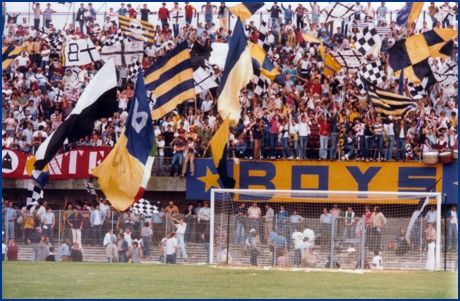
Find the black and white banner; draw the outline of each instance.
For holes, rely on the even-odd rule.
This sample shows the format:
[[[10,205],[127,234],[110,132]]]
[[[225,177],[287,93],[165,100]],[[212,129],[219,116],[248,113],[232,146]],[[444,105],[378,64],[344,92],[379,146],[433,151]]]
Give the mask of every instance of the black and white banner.
[[[101,60],[101,57],[99,53],[93,43],[89,38],[84,40],[79,40],[67,42],[64,47],[62,61],[63,59],[63,66],[67,67],[72,66],[80,66],[92,63]]]
[[[126,65],[131,65],[136,62],[142,62],[144,57],[144,42],[134,41],[136,42],[118,43],[111,46],[105,46],[102,48],[102,52],[101,56],[104,61],[107,61],[113,58],[115,63],[118,66],[125,64]]]

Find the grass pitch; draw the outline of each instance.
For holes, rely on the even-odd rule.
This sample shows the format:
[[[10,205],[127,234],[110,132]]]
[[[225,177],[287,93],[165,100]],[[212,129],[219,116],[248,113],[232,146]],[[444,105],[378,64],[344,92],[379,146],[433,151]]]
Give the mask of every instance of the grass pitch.
[[[458,298],[458,273],[446,272],[419,272],[367,273],[317,272],[293,271],[214,268],[207,266],[161,265],[149,264],[118,264],[92,263],[4,262],[2,266],[2,298],[9,298],[131,298],[287,298],[436,298]]]

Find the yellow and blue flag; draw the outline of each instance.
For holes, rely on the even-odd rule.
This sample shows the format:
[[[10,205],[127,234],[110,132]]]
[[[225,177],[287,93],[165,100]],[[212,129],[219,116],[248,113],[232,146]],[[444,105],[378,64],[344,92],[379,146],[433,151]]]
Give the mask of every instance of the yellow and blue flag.
[[[190,52],[187,46],[187,41],[184,41],[152,65],[147,71],[144,76],[145,85],[147,90],[152,92],[155,98],[152,116],[154,120],[159,119],[175,109],[180,104],[191,99],[195,99],[196,96]]]
[[[242,22],[243,22],[248,19],[254,14],[261,8],[263,7],[265,3],[263,2],[243,2],[239,4],[234,6],[228,7],[228,10],[236,16],[239,17]]]
[[[282,86],[286,86],[285,85],[284,75],[279,72],[278,70],[268,58],[265,51],[258,44],[254,44],[250,42],[247,42],[251,50],[251,53],[253,66],[260,70],[260,73],[264,75],[273,82],[274,82]]]
[[[250,67],[252,62],[251,57],[251,52],[248,46],[243,26],[241,21],[239,18],[235,26],[233,36],[229,45],[229,50],[223,74],[219,88],[218,103],[218,111],[221,116],[230,116],[230,126],[236,126],[240,118],[241,118],[239,96],[240,90],[247,86],[247,84],[253,80],[253,69]]]
[[[6,69],[23,51],[25,47],[19,46],[10,46],[2,48],[2,69]]]
[[[326,77],[330,75],[333,76],[339,71],[342,67],[339,63],[335,61],[333,57],[329,54],[329,53],[325,55],[324,64],[324,74]]]
[[[148,43],[154,43],[155,33],[155,28],[153,24],[135,18],[131,18],[119,15],[118,17],[119,21],[119,26],[123,34],[128,35],[131,39]]]
[[[389,92],[382,89],[376,86],[365,79],[361,77],[361,80],[365,87],[368,93],[368,96],[375,110],[384,116],[396,115],[400,115],[405,116],[411,111],[415,110],[417,105],[417,101],[404,96]]]
[[[216,132],[210,143],[210,145],[214,162],[216,168],[220,179],[223,184],[224,188],[231,189],[235,188],[235,180],[228,175],[227,156],[229,131],[229,127],[230,115],[224,121]]]
[[[126,210],[133,204],[139,200],[145,192],[153,163],[154,154],[151,149],[155,150],[154,133],[149,103],[147,97],[147,93],[143,78],[140,75],[137,80],[133,101],[131,105],[125,129],[122,133],[116,145],[107,158],[97,167],[91,170],[94,176],[98,178],[99,185],[106,196],[117,211],[122,212]]]
[[[404,7],[399,10],[397,16],[396,21],[396,25],[400,27],[410,27],[413,23],[419,16],[423,7],[424,3],[425,2],[407,2],[407,3]]]
[[[421,34],[417,34],[398,41],[389,49],[389,64],[397,76],[399,76],[402,69],[404,69],[405,77],[418,84],[422,81],[428,71],[429,67],[426,60],[431,57],[450,57],[452,54],[452,44],[451,39],[458,35],[458,31],[450,29],[440,28],[442,29],[434,29]]]

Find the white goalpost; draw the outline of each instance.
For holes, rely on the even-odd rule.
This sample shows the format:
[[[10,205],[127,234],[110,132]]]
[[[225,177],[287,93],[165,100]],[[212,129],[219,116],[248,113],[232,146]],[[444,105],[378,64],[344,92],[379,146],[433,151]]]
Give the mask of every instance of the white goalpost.
[[[233,265],[295,266],[327,268],[337,265],[343,268],[368,268],[374,258],[380,255],[383,260],[383,268],[390,270],[441,270],[442,239],[441,209],[442,193],[411,192],[308,191],[244,189],[212,189],[210,201],[211,210],[209,236],[209,263],[226,263],[231,257]],[[308,240],[317,259],[312,263],[304,260],[304,249],[300,249],[301,239],[309,235],[304,233],[315,233]],[[370,224],[370,218],[375,209],[380,225]],[[251,247],[254,239],[249,234],[253,235],[258,248]],[[277,241],[286,241],[285,245],[282,249]],[[435,244],[433,255],[433,239]]]

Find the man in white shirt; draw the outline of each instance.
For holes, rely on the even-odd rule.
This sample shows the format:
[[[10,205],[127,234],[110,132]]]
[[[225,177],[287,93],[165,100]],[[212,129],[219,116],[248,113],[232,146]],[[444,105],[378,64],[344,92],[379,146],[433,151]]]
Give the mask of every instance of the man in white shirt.
[[[315,235],[314,231],[310,229],[308,225],[306,225],[302,228],[304,228],[303,235],[304,237],[310,239],[308,240],[310,244],[314,244],[315,240]]]
[[[425,217],[425,219],[427,222],[428,223],[432,223],[434,227],[435,225],[436,227],[437,213],[437,209],[436,211],[435,206],[431,206],[429,211],[427,213]]]
[[[178,246],[177,242],[176,235],[175,233],[167,233],[172,236],[171,237],[167,239],[165,248],[166,258],[166,263],[175,264],[176,264],[176,255],[178,251]]]
[[[107,199],[100,198],[100,210],[106,215],[105,220],[103,224],[103,230],[107,232],[110,229],[108,229],[110,217],[111,217],[110,205],[107,204]]]
[[[213,116],[213,110],[211,110],[210,109],[209,114],[207,118],[208,118],[208,123],[210,128],[213,128],[215,124],[216,118],[217,117]]]
[[[149,44],[149,46],[145,49],[145,53],[147,56],[150,64],[151,63],[152,63],[154,59],[155,58],[158,51],[154,45],[153,44]]]
[[[205,116],[210,112],[212,108],[214,103],[210,96],[208,95],[202,103],[201,107],[201,111],[205,114]]]
[[[128,247],[132,247],[131,229],[128,227],[126,227],[124,235],[124,240],[128,243]]]
[[[117,248],[116,242],[117,242],[116,236],[113,233],[113,229],[110,229],[108,233],[107,232],[104,238],[103,245],[105,247],[107,259],[108,259],[108,262],[119,262]]]
[[[291,237],[295,247],[295,251],[294,264],[296,266],[300,266],[301,262],[301,247],[303,243],[304,238],[303,233],[298,230],[300,229],[294,228],[294,232],[293,232]]]
[[[365,14],[365,21],[370,21],[374,19],[375,15],[375,11],[373,7],[372,6],[372,2],[368,2],[368,5],[364,7],[363,11]]]
[[[177,223],[178,224],[174,224],[175,228],[176,228],[177,240],[178,247],[182,253],[182,256],[184,259],[185,262],[187,260],[187,256],[185,248],[185,244],[184,237],[187,225],[188,224],[184,223],[184,219],[182,218],[179,220],[174,219],[173,221]],[[181,258],[180,256],[180,252],[179,254],[179,258]]]
[[[264,216],[262,217],[265,219],[264,228],[264,238],[268,245],[269,238],[269,234],[272,232],[273,228],[273,225],[274,211],[271,207],[271,205],[267,203],[265,206],[266,212]]]
[[[372,269],[379,270],[383,270],[383,260],[381,256],[380,256],[378,251],[374,251],[374,257],[372,261],[371,268]]]
[[[248,213],[247,211],[249,223],[249,228],[257,229],[256,230],[256,232],[258,232],[259,226],[259,219],[261,216],[261,210],[256,202],[255,203],[254,201],[252,206],[248,208]]]
[[[105,219],[105,213],[100,210],[100,208],[99,203],[97,203],[93,205],[94,210],[91,211],[90,219],[91,229],[92,227],[94,231],[93,234],[93,246],[98,244],[102,244],[103,246],[102,233],[102,225]]]

